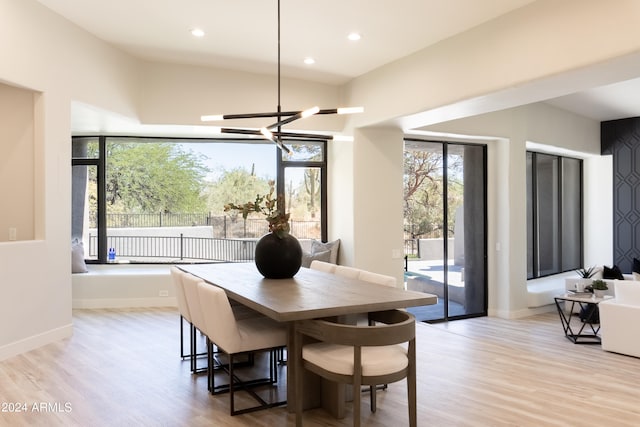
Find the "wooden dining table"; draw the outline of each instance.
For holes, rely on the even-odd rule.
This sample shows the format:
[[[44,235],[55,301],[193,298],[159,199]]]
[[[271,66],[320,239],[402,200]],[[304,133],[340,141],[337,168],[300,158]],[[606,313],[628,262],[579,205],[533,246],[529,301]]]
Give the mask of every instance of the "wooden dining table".
[[[182,264],[177,267],[202,279],[206,282],[224,289],[228,297],[276,321],[287,323],[289,332],[288,337],[288,354],[295,354],[293,334],[294,321],[328,317],[343,316],[394,309],[435,304],[438,300],[435,295],[385,286],[302,267],[292,279],[266,279],[259,272],[254,263],[216,263],[214,264]],[[330,402],[320,402],[319,398],[311,392],[305,394],[305,407],[317,406],[319,402],[337,418],[343,417],[343,409],[341,405]],[[296,398],[293,386],[287,386],[288,409],[292,410]],[[295,372],[291,363],[287,367],[287,385],[295,384]]]

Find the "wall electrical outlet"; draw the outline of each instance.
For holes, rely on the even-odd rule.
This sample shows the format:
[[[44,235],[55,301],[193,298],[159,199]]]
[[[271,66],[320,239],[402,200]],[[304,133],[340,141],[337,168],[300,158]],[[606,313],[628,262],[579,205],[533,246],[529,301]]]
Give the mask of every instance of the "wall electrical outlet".
[[[167,290],[160,290],[159,292],[159,296],[162,297],[168,297],[169,295],[169,291]]]
[[[9,241],[16,241],[17,239],[17,228],[13,227],[12,227],[10,228],[9,229]]]

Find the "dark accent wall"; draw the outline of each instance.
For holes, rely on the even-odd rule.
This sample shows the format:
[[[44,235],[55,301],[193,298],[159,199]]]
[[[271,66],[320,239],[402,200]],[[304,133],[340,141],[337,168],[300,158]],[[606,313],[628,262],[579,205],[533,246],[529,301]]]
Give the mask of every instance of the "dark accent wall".
[[[613,261],[625,273],[631,273],[633,257],[640,259],[640,117],[601,122],[601,154],[613,155]]]

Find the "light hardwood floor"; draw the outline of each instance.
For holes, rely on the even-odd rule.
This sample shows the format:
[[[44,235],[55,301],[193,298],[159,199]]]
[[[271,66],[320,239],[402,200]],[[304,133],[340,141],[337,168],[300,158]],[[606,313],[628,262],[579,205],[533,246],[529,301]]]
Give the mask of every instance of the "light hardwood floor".
[[[599,345],[575,345],[564,338],[557,314],[548,313],[520,320],[480,318],[435,325],[419,324],[417,330],[418,368],[418,424],[428,426],[640,426],[640,359],[604,352]],[[0,363],[0,401],[4,410],[15,409],[15,404],[26,404],[26,412],[0,412],[0,425],[17,426],[276,426],[292,425],[295,417],[282,407],[234,417],[228,416],[228,395],[209,396],[206,387],[206,375],[190,375],[188,363],[178,357],[178,314],[173,309],[147,309],[143,310],[79,310],[74,312],[74,336]],[[403,426],[407,424],[406,387],[403,381],[390,385],[388,391],[378,392],[378,411],[372,415],[368,409],[368,399],[363,399],[362,422],[364,426]],[[335,420],[319,409],[306,412],[304,420],[307,426],[351,426],[351,408],[346,419]]]

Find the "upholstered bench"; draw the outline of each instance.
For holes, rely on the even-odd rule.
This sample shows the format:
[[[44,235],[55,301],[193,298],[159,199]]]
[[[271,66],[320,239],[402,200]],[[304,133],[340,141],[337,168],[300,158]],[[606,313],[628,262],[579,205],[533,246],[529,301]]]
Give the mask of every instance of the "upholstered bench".
[[[72,308],[105,308],[128,307],[148,307],[177,306],[176,298],[169,265],[105,264],[107,265],[88,265],[86,273],[72,273]]]
[[[537,283],[529,283],[527,286],[527,306],[530,308],[540,307],[554,303],[554,297],[564,293],[564,286],[561,280],[555,279],[557,280]]]

